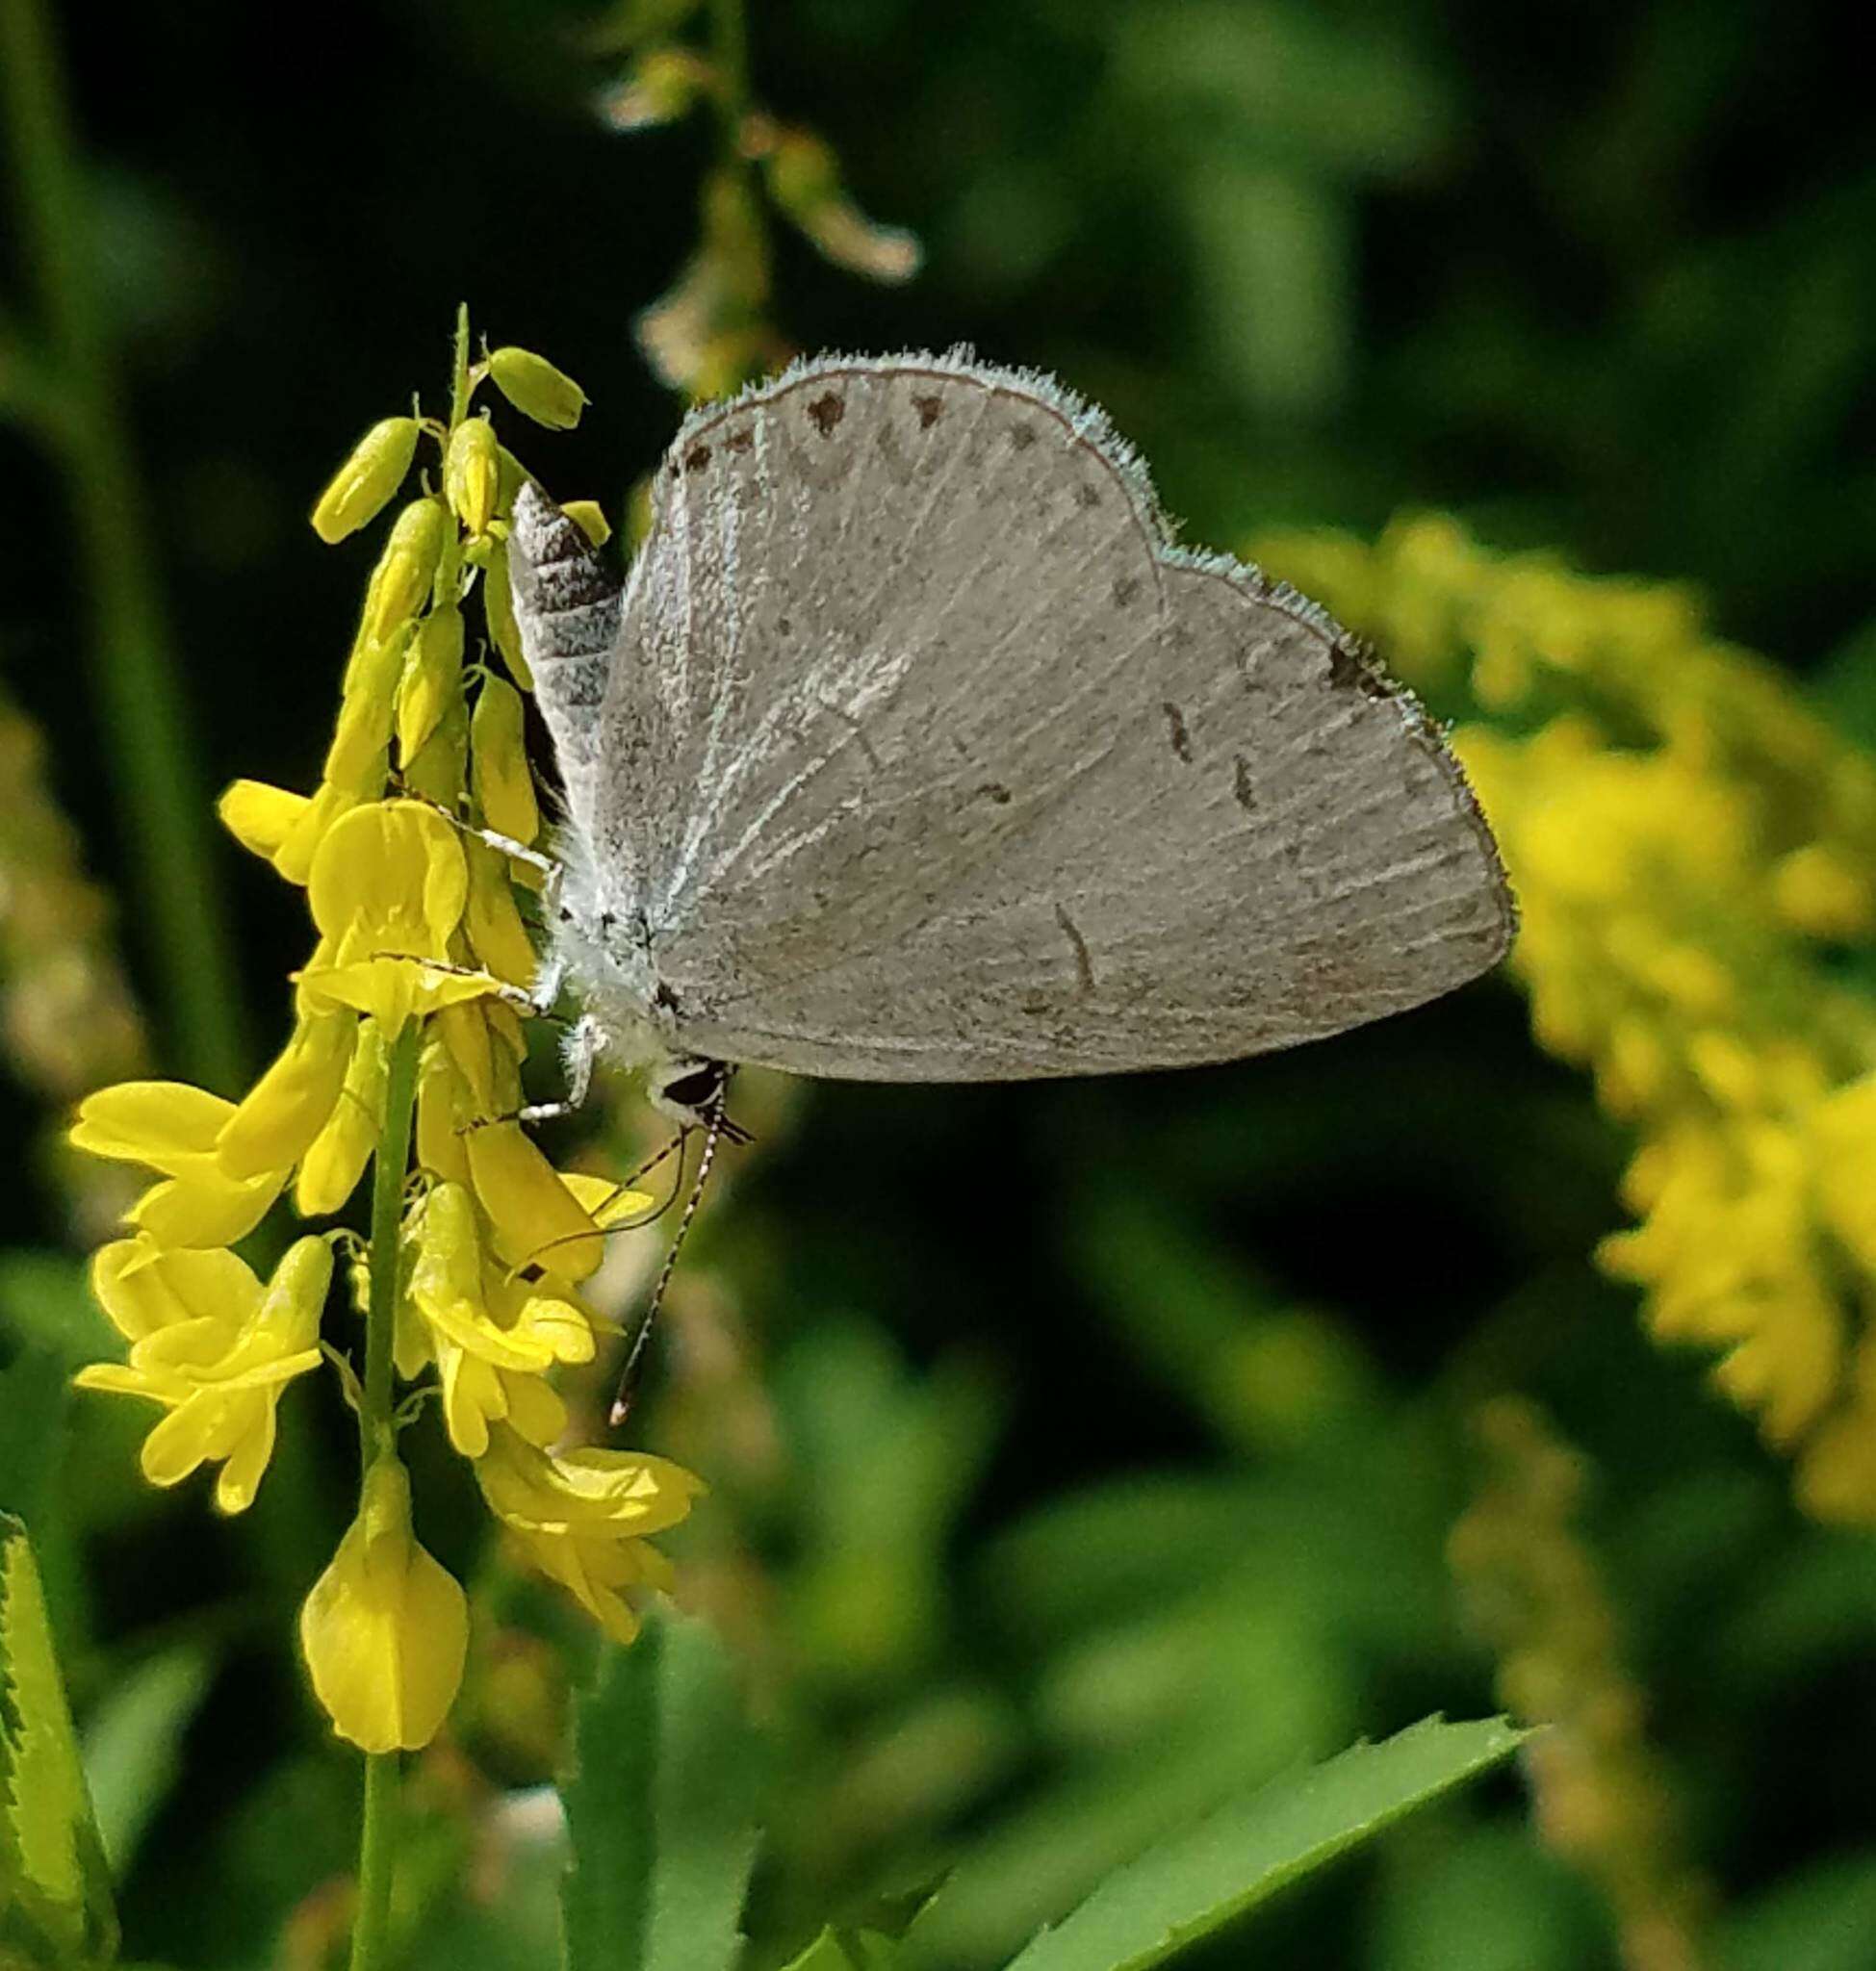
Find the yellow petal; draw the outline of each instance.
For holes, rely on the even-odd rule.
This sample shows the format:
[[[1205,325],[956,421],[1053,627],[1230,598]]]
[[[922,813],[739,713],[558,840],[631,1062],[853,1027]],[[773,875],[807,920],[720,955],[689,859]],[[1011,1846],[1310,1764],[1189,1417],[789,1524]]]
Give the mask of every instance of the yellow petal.
[[[355,1022],[356,1036],[340,1098],[325,1125],[302,1156],[296,1182],[295,1205],[302,1216],[320,1216],[338,1211],[359,1184],[376,1142],[381,1120],[388,1066],[388,1054],[382,1031],[374,1018]]]
[[[498,1122],[471,1132],[465,1139],[475,1189],[495,1228],[497,1251],[512,1266],[533,1262],[559,1279],[579,1280],[597,1269],[604,1257],[604,1244],[590,1218],[543,1154],[516,1122]]]
[[[271,859],[277,872],[288,882],[303,885],[307,881],[313,858],[330,826],[342,815],[377,791],[375,787],[356,792],[323,782],[288,832]]]
[[[492,426],[483,417],[474,417],[459,424],[450,437],[444,467],[444,487],[448,499],[469,534],[478,537],[486,533],[497,509],[500,486],[499,448]]]
[[[234,1113],[234,1105],[200,1088],[179,1082],[140,1081],[118,1084],[96,1091],[81,1102],[69,1137],[73,1145],[98,1156],[139,1163],[172,1176],[192,1170],[194,1161],[213,1153],[218,1134]]]
[[[200,1248],[231,1245],[254,1230],[284,1188],[287,1171],[266,1172],[249,1181],[235,1181],[220,1176],[206,1158],[203,1170],[190,1177],[165,1180],[144,1192],[126,1214],[127,1220],[162,1246]]]
[[[476,957],[491,974],[507,984],[524,988],[531,985],[540,965],[518,909],[503,857],[485,844],[470,844],[471,879],[465,924]]]
[[[252,1271],[237,1255],[222,1249],[165,1250],[145,1235],[132,1240],[114,1241],[96,1250],[90,1265],[90,1283],[95,1299],[118,1331],[134,1344],[156,1330],[210,1316],[225,1321],[231,1331],[250,1318],[259,1305],[262,1290]]]
[[[321,934],[341,942],[346,958],[371,958],[387,951],[443,959],[467,901],[468,874],[457,832],[433,809],[413,802],[372,803],[347,812],[328,830],[314,858],[308,883],[308,903]]]
[[[655,1201],[651,1193],[625,1188],[611,1180],[589,1172],[568,1171],[561,1173],[562,1180],[601,1229],[609,1230],[631,1220],[654,1206]]]
[[[426,1044],[422,1058],[417,1095],[416,1146],[420,1166],[454,1183],[467,1185],[471,1179],[463,1128],[470,1120],[467,1087],[449,1051],[442,1045]]]
[[[223,825],[241,845],[265,859],[273,859],[312,804],[310,798],[253,780],[237,780],[224,791],[217,805],[218,814]]]
[[[488,827],[523,844],[531,844],[539,831],[539,814],[532,775],[525,750],[525,714],[520,693],[503,679],[492,677],[485,678],[472,714],[473,786]]]
[[[292,1165],[324,1127],[341,1096],[358,1025],[349,1011],[318,1013],[299,1021],[285,1049],[245,1096],[218,1138],[217,1163],[224,1175],[241,1180]]]
[[[365,1504],[301,1610],[300,1638],[315,1690],[338,1734],[369,1753],[420,1749],[440,1729],[459,1686],[467,1645],[467,1605],[458,1583],[415,1541],[410,1529],[408,1481],[394,1458],[375,1464],[367,1481]]]

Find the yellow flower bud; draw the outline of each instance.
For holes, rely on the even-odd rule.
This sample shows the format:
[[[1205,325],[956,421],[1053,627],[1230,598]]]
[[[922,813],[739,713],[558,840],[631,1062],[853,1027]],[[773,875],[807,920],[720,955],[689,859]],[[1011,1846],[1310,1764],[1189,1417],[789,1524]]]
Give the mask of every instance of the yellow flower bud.
[[[578,525],[593,547],[602,547],[610,537],[612,528],[598,501],[590,499],[577,499],[566,502],[562,509],[566,517]]]
[[[489,374],[503,397],[520,412],[548,428],[565,430],[577,425],[588,398],[578,385],[540,356],[516,346],[505,346],[493,351],[488,360]]]
[[[415,627],[407,622],[386,641],[362,646],[350,672],[322,774],[325,782],[360,799],[372,799],[381,792],[388,766],[388,751],[394,725],[398,685]]]
[[[429,596],[449,531],[449,519],[443,504],[431,497],[411,502],[400,513],[370,582],[360,630],[361,644],[381,643],[423,608]]]
[[[533,681],[524,654],[518,624],[514,615],[506,546],[492,551],[483,577],[482,593],[485,617],[492,640],[521,690],[532,692]]]
[[[373,519],[391,499],[409,471],[420,430],[415,418],[399,417],[381,421],[365,434],[322,494],[310,516],[315,531],[328,544],[336,543]]]
[[[399,762],[407,768],[452,701],[460,695],[465,628],[460,608],[448,606],[432,610],[423,620],[403,664],[396,700],[396,729]]]
[[[216,1159],[223,1175],[239,1180],[292,1166],[325,1126],[341,1095],[358,1024],[348,1011],[320,1012],[300,1019],[284,1051],[252,1088],[218,1135]]]
[[[271,861],[312,804],[307,797],[253,780],[237,780],[224,791],[216,807],[220,821],[238,842],[254,854]]]
[[[458,425],[450,438],[444,465],[444,487],[449,502],[472,537],[485,535],[499,506],[501,474],[498,444],[492,427],[483,417],[473,417]]]
[[[468,1112],[466,1086],[447,1048],[428,1043],[424,1051],[419,1072],[415,1139],[419,1165],[435,1175],[466,1186],[471,1180],[463,1129],[475,1118]]]
[[[468,1636],[467,1604],[460,1586],[416,1541],[412,1532],[408,1477],[395,1457],[383,1457],[367,1475],[360,1512],[300,1611],[300,1639],[316,1694],[339,1735],[371,1753],[420,1749],[439,1731],[460,1685]]]
[[[464,921],[475,955],[488,972],[508,985],[528,987],[538,969],[538,960],[518,909],[504,858],[479,842],[470,846],[470,889]]]
[[[485,679],[472,715],[473,788],[487,826],[522,844],[532,843],[539,830],[539,816],[532,777],[525,750],[523,701],[514,687],[498,678]]]
[[[468,710],[459,689],[445,699],[437,724],[416,753],[403,763],[403,780],[409,791],[449,813],[457,812],[466,785],[469,728]]]

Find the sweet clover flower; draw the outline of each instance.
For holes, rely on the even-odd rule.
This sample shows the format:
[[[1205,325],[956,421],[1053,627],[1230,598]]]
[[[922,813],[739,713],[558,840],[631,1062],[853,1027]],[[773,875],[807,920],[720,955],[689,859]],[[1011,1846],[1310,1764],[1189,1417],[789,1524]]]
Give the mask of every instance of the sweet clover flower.
[[[1392,662],[1430,698],[1468,714],[1453,738],[1503,850],[1523,912],[1514,960],[1540,1044],[1592,1073],[1599,1102],[1637,1138],[1621,1194],[1637,1224],[1603,1241],[1600,1264],[1642,1290],[1644,1318],[1656,1338],[1717,1350],[1716,1382],[1795,1463],[1800,1499],[1823,1519],[1876,1523],[1876,1000],[1844,958],[1876,935],[1876,765],[1815,714],[1774,667],[1708,634],[1694,601],[1680,588],[1579,576],[1542,556],[1493,557],[1449,522],[1426,518],[1397,525],[1373,547],[1338,537],[1285,537],[1260,545],[1258,556],[1385,645]]]
[[[553,1377],[594,1359],[606,1324],[578,1292],[604,1258],[603,1234],[651,1202],[600,1179],[557,1170],[520,1126],[527,992],[537,969],[509,858],[471,832],[483,828],[524,847],[538,839],[541,817],[523,744],[526,676],[506,598],[505,519],[523,473],[472,402],[484,380],[551,427],[572,424],[584,399],[567,378],[527,351],[500,350],[472,367],[461,325],[450,419],[387,418],[368,432],[313,510],[322,539],[346,539],[396,499],[423,446],[435,448],[436,482],[398,511],[367,589],[319,785],[309,794],[238,781],[218,807],[233,836],[304,892],[317,941],[294,983],[293,1026],[278,1056],[238,1103],[179,1082],[134,1081],[100,1089],[78,1106],[72,1144],[153,1175],[126,1214],[130,1232],[93,1256],[92,1291],[126,1344],[126,1359],[84,1368],[78,1384],[162,1407],[141,1449],[145,1477],[169,1486],[212,1463],[220,1510],[244,1511],[264,1479],[287,1386],[322,1366],[321,1327],[340,1245],[366,1322],[361,1360],[329,1350],[361,1424],[359,1513],[301,1610],[300,1638],[313,1687],[338,1732],[373,1755],[421,1747],[443,1726],[462,1674],[468,1627],[463,1591],[417,1541],[398,1434],[423,1407],[396,1395],[398,1381],[436,1393],[445,1430],[513,1545],[623,1640],[636,1627],[626,1591],[667,1587],[670,1569],[648,1541],[683,1519],[700,1482],[672,1465],[632,1453],[563,1447],[570,1418]],[[339,1227],[298,1237],[264,1283],[234,1248],[287,1196],[301,1217],[329,1218],[347,1206],[373,1165],[369,1247]],[[472,649],[466,610],[478,597],[501,678]]]

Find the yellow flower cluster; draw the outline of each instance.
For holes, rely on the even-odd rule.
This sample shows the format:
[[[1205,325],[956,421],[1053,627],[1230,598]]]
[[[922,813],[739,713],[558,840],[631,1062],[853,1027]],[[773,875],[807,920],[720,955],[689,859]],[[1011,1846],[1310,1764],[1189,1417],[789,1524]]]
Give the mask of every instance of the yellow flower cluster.
[[[1283,537],[1259,546],[1265,564],[1321,597],[1434,702],[1472,709],[1454,740],[1503,846],[1524,916],[1513,966],[1530,991],[1534,1034],[1546,1048],[1593,1071],[1599,1100],[1640,1137],[1623,1196],[1640,1223],[1605,1242],[1600,1262],[1645,1291],[1645,1319],[1658,1339],[1718,1348],[1717,1381],[1797,1463],[1798,1492],[1810,1511],[1832,1520],[1876,1523],[1876,1003],[1841,960],[1876,930],[1876,766],[1831,729],[1770,664],[1712,639],[1682,588],[1575,576],[1546,556],[1494,557],[1443,519],[1411,519],[1369,546],[1339,537]]]
[[[645,1541],[683,1518],[699,1482],[674,1465],[637,1453],[555,1448],[569,1422],[551,1372],[593,1358],[601,1320],[578,1289],[602,1262],[604,1230],[650,1201],[597,1178],[556,1170],[520,1127],[526,989],[537,967],[505,857],[470,831],[479,827],[527,846],[541,827],[522,737],[525,675],[506,597],[505,519],[523,472],[471,402],[484,380],[539,422],[564,429],[584,401],[574,384],[526,350],[498,350],[472,369],[462,329],[450,420],[390,419],[369,431],[314,511],[314,526],[330,542],[367,523],[398,493],[424,441],[440,455],[439,486],[402,506],[370,582],[321,784],[309,797],[245,781],[228,789],[219,811],[234,835],[304,890],[319,941],[295,985],[295,1029],[279,1056],[239,1104],[184,1084],[132,1081],[82,1102],[71,1136],[78,1147],[158,1173],[127,1214],[131,1234],[97,1252],[91,1273],[98,1301],[129,1344],[128,1362],[88,1367],[80,1384],[152,1399],[166,1412],[142,1446],[144,1475],[163,1486],[217,1463],[217,1504],[233,1513],[251,1502],[274,1443],[276,1405],[288,1383],[321,1365],[320,1327],[339,1243],[352,1247],[354,1297],[389,1322],[359,1375],[337,1358],[363,1430],[365,1472],[359,1516],[304,1607],[300,1631],[315,1688],[341,1733],[372,1752],[424,1744],[443,1722],[462,1672],[467,1620],[461,1590],[415,1541],[391,1409],[392,1375],[436,1390],[450,1441],[518,1546],[621,1640],[636,1627],[625,1588],[665,1584],[664,1563]],[[264,1284],[229,1247],[252,1232],[288,1188],[302,1217],[334,1215],[387,1154],[390,1208],[369,1255],[344,1231],[299,1238]],[[465,604],[479,592],[491,639],[516,682],[466,659]]]
[[[1500,1700],[1523,1721],[1552,1728],[1532,1740],[1526,1754],[1538,1828],[1546,1841],[1595,1882],[1608,1902],[1625,1963],[1639,1971],[1694,1971],[1704,1959],[1699,1936],[1707,1891],[1683,1860],[1675,1801],[1644,1733],[1642,1696],[1622,1667],[1610,1599],[1599,1569],[1575,1529],[1585,1476],[1580,1460],[1555,1437],[1534,1406],[1509,1397],[1485,1406],[1476,1423],[1487,1463],[1485,1482],[1451,1535],[1449,1556],[1475,1625],[1499,1656]]]

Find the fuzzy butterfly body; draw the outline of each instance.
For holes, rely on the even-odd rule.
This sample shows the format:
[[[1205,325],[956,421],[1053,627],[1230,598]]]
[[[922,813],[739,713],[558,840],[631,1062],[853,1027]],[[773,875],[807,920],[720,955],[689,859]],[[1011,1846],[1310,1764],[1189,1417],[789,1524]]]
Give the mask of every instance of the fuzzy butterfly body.
[[[530,486],[517,502],[510,550],[516,615],[566,789],[565,877],[553,952],[607,1047],[669,1088],[703,1061],[759,1063],[810,1075],[901,1081],[973,1081],[1095,1073],[1227,1060],[1320,1037],[1432,999],[1493,965],[1510,943],[1515,914],[1492,836],[1441,734],[1317,606],[1236,560],[1174,548],[1143,468],[1099,414],[1047,380],[945,355],[818,359],[688,419],[656,474],[653,526],[622,588],[574,525]]]

